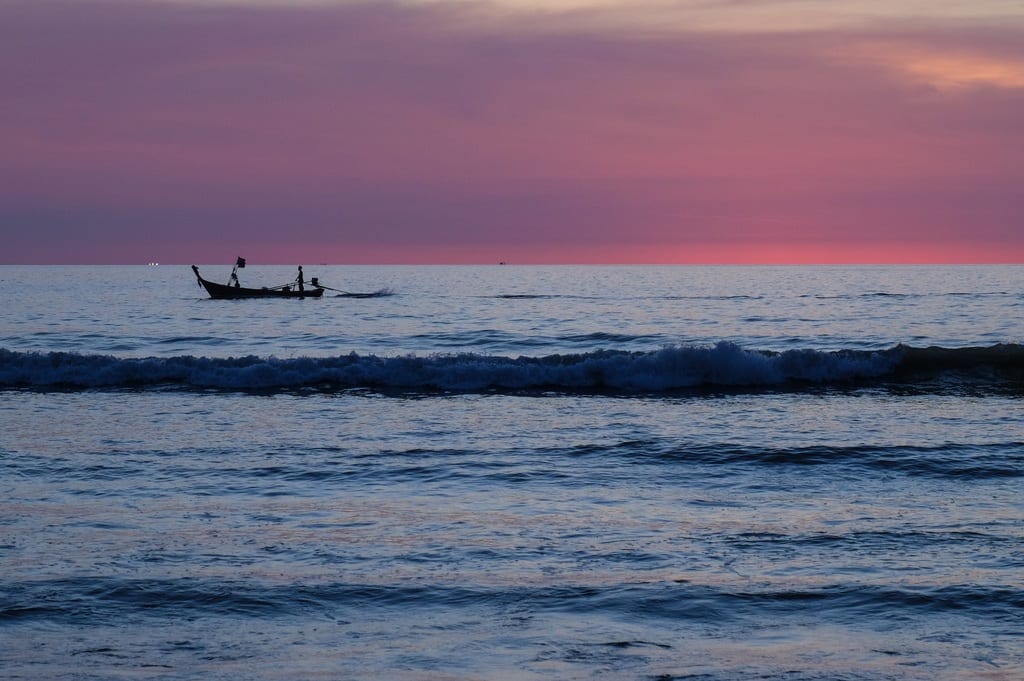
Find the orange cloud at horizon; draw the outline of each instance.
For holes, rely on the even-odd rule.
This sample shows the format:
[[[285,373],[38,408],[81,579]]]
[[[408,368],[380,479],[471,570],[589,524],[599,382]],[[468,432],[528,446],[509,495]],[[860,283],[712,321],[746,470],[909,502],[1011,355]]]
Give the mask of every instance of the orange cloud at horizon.
[[[873,62],[920,82],[934,87],[938,90],[952,92],[972,87],[985,87],[1005,89],[1024,89],[1024,53],[1015,55],[987,54],[975,48],[966,49],[935,44],[916,44],[911,41],[889,40],[869,40],[848,50],[848,54],[864,61]]]
[[[885,249],[859,244],[812,245],[800,244],[736,244],[640,245],[625,243],[596,247],[589,245],[561,245],[549,247],[540,255],[536,249],[520,247],[441,246],[420,244],[415,252],[376,247],[331,250],[320,253],[319,261],[331,264],[381,264],[410,265],[427,263],[444,264],[572,265],[591,264],[625,265],[632,264],[668,265],[836,265],[863,264],[886,265],[967,264],[1018,264],[1024,261],[1024,249],[1017,245],[1006,247],[965,244],[890,244]],[[259,254],[268,262],[287,264],[300,261],[311,252],[310,248],[284,246]]]

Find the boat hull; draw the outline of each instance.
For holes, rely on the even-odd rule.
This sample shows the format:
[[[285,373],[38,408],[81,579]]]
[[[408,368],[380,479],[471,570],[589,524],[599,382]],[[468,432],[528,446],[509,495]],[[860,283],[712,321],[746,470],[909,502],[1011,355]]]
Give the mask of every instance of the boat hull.
[[[303,290],[287,289],[250,288],[235,286],[230,286],[209,281],[200,276],[197,269],[193,267],[199,282],[213,299],[237,299],[260,298],[320,298],[324,292],[323,288],[316,287]]]

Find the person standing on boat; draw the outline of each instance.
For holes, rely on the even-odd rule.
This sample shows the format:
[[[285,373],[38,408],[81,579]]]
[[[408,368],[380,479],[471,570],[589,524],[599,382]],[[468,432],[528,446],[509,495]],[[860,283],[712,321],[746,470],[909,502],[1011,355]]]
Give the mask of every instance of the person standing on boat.
[[[303,271],[301,264],[298,267],[298,272],[297,281],[298,289],[300,292],[304,291]]]
[[[246,263],[245,259],[240,256],[236,258],[236,262],[229,279],[228,285],[238,288],[241,286],[237,275],[237,269],[245,268]]]

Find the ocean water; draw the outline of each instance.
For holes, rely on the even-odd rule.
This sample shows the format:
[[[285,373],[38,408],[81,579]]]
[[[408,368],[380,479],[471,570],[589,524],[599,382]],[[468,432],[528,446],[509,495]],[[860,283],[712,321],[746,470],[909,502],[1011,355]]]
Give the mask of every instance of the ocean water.
[[[306,274],[337,290],[318,300],[210,301],[185,267],[0,267],[0,679],[363,679],[1020,680],[1024,670],[1024,267],[346,267],[305,265]],[[285,284],[296,270],[249,264],[242,285]],[[204,276],[226,282],[229,267],[203,266]]]

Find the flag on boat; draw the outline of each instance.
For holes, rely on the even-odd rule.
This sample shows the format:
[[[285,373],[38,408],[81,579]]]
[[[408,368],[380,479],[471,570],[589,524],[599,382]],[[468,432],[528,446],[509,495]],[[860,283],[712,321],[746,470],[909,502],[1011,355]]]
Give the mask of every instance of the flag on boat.
[[[237,257],[236,263],[236,267],[240,268],[244,268],[246,263],[245,259],[241,257]]]

